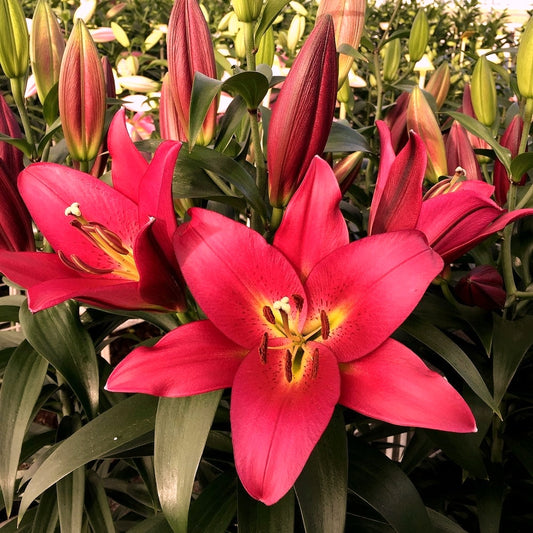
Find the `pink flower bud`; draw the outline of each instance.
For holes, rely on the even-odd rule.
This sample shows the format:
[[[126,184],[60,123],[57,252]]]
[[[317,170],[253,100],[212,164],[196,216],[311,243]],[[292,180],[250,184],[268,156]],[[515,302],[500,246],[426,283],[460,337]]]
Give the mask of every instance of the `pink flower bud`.
[[[523,120],[520,115],[515,115],[504,132],[500,140],[500,144],[510,150],[513,159],[518,153],[523,126]],[[495,187],[495,197],[498,204],[502,206],[507,202],[507,195],[510,185],[510,178],[500,161],[497,158],[494,163],[493,178],[493,183]],[[524,186],[528,174],[524,174],[518,184]]]
[[[482,180],[482,173],[474,151],[469,141],[466,131],[462,125],[454,121],[445,142],[447,164],[449,169],[454,169],[460,166],[465,172],[466,180]]]
[[[449,66],[447,62],[443,62],[431,76],[426,85],[425,90],[431,94],[435,98],[437,109],[440,109],[444,103],[448,94],[451,80],[450,71]]]
[[[169,85],[169,79],[167,74],[163,80],[161,87],[160,100],[160,105],[159,109],[160,113],[160,134],[162,139],[175,140],[186,137],[184,133],[180,128],[180,123],[178,114]]]
[[[273,109],[268,132],[267,161],[269,176],[269,194],[271,204],[276,207],[284,207],[299,185],[313,157],[322,153],[330,131],[335,106],[337,87],[337,62],[333,21],[329,15],[324,15],[319,20],[298,55],[283,85]]]
[[[106,88],[102,66],[96,47],[83,21],[78,19],[68,40],[61,66],[59,85],[59,109],[65,138],[69,152],[75,160],[88,161],[94,158],[97,154],[103,138],[106,103]]]
[[[455,288],[455,292],[458,298],[467,305],[472,306],[477,306],[489,310],[503,308],[506,298],[506,293],[503,287],[503,280],[496,268],[488,265],[483,265],[475,268],[467,275],[460,279]]]
[[[16,184],[16,180],[19,172],[24,168],[23,163],[23,154],[19,149],[4,141],[0,141],[0,158],[3,162],[5,171],[13,184]],[[15,115],[11,110],[1,93],[0,95],[0,132],[13,138],[22,138],[22,134]]]
[[[176,0],[173,7],[168,25],[167,46],[169,83],[178,114],[180,125],[183,135],[180,140],[187,141],[189,133],[189,112],[193,82],[195,73],[199,72],[209,77],[216,79],[217,75],[213,48],[209,29],[203,14],[196,0]],[[213,102],[209,109],[203,124],[202,130],[196,142],[203,145],[208,145],[215,133],[217,103]]]

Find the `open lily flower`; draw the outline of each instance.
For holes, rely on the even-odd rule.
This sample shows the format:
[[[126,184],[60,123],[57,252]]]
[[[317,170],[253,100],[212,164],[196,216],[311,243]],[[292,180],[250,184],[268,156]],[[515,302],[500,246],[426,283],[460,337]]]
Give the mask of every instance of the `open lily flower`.
[[[72,298],[103,308],[163,310],[184,309],[185,303],[179,270],[172,246],[172,236],[176,228],[171,193],[173,170],[181,144],[169,141],[162,143],[149,164],[136,149],[129,137],[124,122],[124,112],[120,111],[114,118],[109,131],[108,142],[113,161],[112,177],[114,188],[87,174],[53,163],[39,163],[31,165],[20,174],[18,182],[20,192],[35,222],[56,253],[30,252],[0,252],[0,270],[10,279],[28,290],[30,310],[38,311]]]
[[[152,348],[138,347],[115,368],[107,383],[107,390],[146,393],[161,396],[180,397],[232,386],[231,421],[236,467],[242,483],[251,496],[269,505],[275,503],[291,488],[329,422],[337,402],[369,416],[397,424],[461,432],[475,431],[475,421],[466,403],[442,376],[432,371],[409,349],[389,337],[416,306],[430,282],[442,268],[441,258],[429,248],[420,231],[387,233],[349,243],[347,229],[338,206],[341,196],[335,176],[326,162],[315,156],[298,191],[293,196],[271,246],[260,234],[219,214],[197,208],[190,210],[192,220],[177,230],[174,244],[180,266],[192,293],[208,319],[177,327]]]
[[[396,156],[393,152],[390,129],[379,120],[377,124],[380,136],[382,155],[376,188],[369,216],[369,235],[408,229],[418,229],[425,234],[431,247],[448,263],[460,257],[490,235],[502,230],[506,225],[524,216],[533,215],[533,209],[521,209],[509,212],[499,207],[491,198],[495,188],[479,180],[468,180],[455,185],[452,191],[421,200],[424,172],[420,169],[427,156],[424,145],[417,140],[417,133],[412,133],[408,145]]]

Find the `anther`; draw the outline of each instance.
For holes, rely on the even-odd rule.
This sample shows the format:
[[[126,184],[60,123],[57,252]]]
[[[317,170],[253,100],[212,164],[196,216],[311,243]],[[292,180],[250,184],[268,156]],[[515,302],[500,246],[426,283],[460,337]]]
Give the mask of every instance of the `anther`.
[[[121,238],[117,234],[106,228],[96,223],[92,223],[94,229],[100,238],[105,241],[108,246],[118,253],[122,255],[128,255],[129,250],[124,247]]]
[[[263,309],[263,315],[268,322],[272,324],[275,324],[276,322],[272,309],[268,306],[264,306]]]
[[[75,255],[68,257],[60,250],[57,253],[60,260],[67,266],[77,271],[92,274],[102,275],[112,273],[114,269],[110,268],[108,269],[98,268],[89,265]]]
[[[316,378],[318,374],[319,364],[319,352],[318,348],[314,348],[312,355],[312,363],[311,376],[314,380]]]
[[[77,217],[81,217],[81,211],[79,202],[75,202],[66,208],[64,213],[66,217],[67,216],[71,215]]]
[[[291,383],[293,377],[292,372],[292,355],[290,351],[291,350],[286,350],[285,357],[285,362],[284,367],[285,377],[288,383]]]
[[[330,325],[328,317],[325,311],[321,309],[320,313],[321,327],[321,335],[323,340],[327,340],[329,338],[330,330]]]
[[[268,334],[264,332],[262,339],[262,341],[259,347],[259,351],[260,359],[263,364],[266,364],[267,360],[268,340]]]
[[[297,294],[293,294],[292,297],[293,300],[296,306],[297,311],[300,312],[302,311],[304,302],[304,298],[301,296]]]

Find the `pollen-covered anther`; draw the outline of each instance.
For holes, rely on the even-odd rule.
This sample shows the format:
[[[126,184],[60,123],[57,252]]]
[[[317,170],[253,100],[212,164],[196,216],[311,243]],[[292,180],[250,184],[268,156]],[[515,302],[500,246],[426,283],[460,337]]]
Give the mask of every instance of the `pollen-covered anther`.
[[[273,303],[273,305],[274,309],[285,312],[288,316],[291,310],[289,297],[285,296],[278,300]]]
[[[263,364],[266,364],[267,360],[268,342],[268,334],[264,332],[262,339],[262,341],[259,347],[259,353],[260,359]]]
[[[64,213],[66,217],[67,216],[71,215],[77,217],[81,217],[81,211],[79,202],[75,202],[66,208]]]
[[[320,313],[321,327],[321,335],[323,340],[327,340],[329,338],[330,332],[330,325],[328,317],[325,311],[321,309]]]
[[[285,377],[288,383],[292,383],[291,382],[293,378],[292,369],[292,355],[290,351],[291,350],[286,350],[285,354],[284,369]]]
[[[318,348],[315,348],[312,353],[311,358],[312,356],[312,361],[311,376],[314,380],[316,378],[318,374],[319,364],[319,352]]]
[[[269,306],[264,306],[262,311],[265,318],[269,323],[274,324],[276,323],[276,320],[274,314],[272,310]]]

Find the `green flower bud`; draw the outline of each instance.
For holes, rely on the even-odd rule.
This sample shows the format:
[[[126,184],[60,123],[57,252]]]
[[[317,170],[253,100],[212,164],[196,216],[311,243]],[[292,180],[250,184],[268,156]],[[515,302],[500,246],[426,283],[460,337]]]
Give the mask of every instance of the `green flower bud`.
[[[271,25],[267,30],[262,36],[259,43],[257,52],[256,57],[256,64],[266,64],[272,66],[274,58],[275,51],[275,47],[273,29]]]
[[[24,14],[19,0],[0,0],[0,65],[5,75],[10,79],[21,78],[25,76],[28,70],[29,58],[29,37]]]
[[[295,14],[290,24],[287,34],[287,47],[290,53],[294,54],[297,46],[305,31],[306,18],[299,14]]]
[[[451,79],[449,66],[447,62],[443,62],[431,76],[426,85],[425,90],[431,94],[432,94],[436,101],[437,109],[441,108],[445,101],[449,91]]]
[[[516,58],[516,71],[518,87],[520,94],[526,98],[533,98],[533,18],[530,18],[521,37]]]
[[[383,76],[385,81],[390,82],[394,81],[398,77],[398,73],[401,57],[401,43],[399,37],[386,43],[383,49]]]
[[[472,103],[477,119],[483,124],[490,127],[495,121],[497,114],[497,99],[495,83],[489,62],[484,55],[477,61],[472,75],[471,84],[471,95]]]
[[[412,25],[408,43],[409,56],[411,62],[417,62],[423,57],[428,43],[429,35],[429,24],[424,9],[421,8],[416,15]]]
[[[232,0],[231,4],[240,22],[253,22],[257,20],[261,12],[263,4],[263,0]]]

